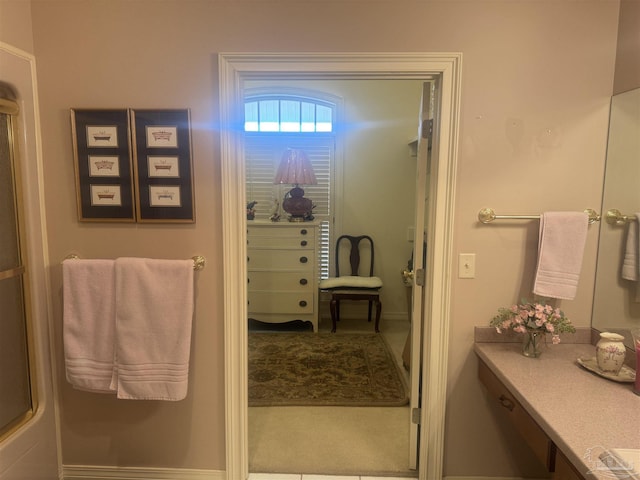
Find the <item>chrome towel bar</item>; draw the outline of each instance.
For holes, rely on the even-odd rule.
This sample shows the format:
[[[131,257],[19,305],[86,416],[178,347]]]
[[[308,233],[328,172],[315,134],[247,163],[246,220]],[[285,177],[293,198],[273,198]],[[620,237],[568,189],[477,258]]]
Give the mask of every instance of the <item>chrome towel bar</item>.
[[[491,222],[495,220],[510,219],[520,220],[531,219],[540,219],[540,215],[496,215],[494,210],[491,208],[484,208],[479,211],[478,216],[478,220],[482,223],[486,224]],[[584,212],[588,214],[589,220],[589,224],[592,224],[597,221],[600,221],[601,217],[595,210],[591,209],[585,209]]]
[[[193,256],[192,259],[194,263],[193,267],[195,271],[198,271],[203,270],[206,264],[206,259],[204,256],[196,255],[198,256]],[[65,257],[65,259],[76,259],[81,258],[76,254],[70,254]]]
[[[626,215],[622,214],[619,210],[615,209],[610,209],[605,213],[606,222],[612,225],[623,225],[632,222],[637,221],[637,217],[634,215]]]

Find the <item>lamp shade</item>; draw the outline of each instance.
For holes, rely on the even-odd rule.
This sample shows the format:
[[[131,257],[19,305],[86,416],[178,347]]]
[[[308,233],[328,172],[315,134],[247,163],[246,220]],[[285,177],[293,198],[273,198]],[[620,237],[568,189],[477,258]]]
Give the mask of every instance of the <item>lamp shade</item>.
[[[274,180],[274,184],[309,185],[318,184],[310,161],[306,154],[303,150],[288,148],[284,153],[281,160]]]

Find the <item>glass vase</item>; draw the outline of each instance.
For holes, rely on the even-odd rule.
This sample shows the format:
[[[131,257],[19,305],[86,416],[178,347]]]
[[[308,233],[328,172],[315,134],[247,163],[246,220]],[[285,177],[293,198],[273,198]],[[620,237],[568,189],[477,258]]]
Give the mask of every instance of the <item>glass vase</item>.
[[[545,337],[544,332],[535,330],[531,330],[524,333],[523,337],[522,350],[523,355],[527,357],[534,358],[539,357],[542,353],[542,347],[544,343]]]

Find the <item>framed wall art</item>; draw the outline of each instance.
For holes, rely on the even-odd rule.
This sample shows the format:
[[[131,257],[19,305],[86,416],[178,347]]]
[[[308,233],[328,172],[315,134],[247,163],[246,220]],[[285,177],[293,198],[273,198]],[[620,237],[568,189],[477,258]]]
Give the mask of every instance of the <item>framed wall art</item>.
[[[190,223],[195,221],[192,160],[191,151],[190,115],[189,109],[174,109],[172,110],[131,110],[132,139],[134,154],[134,170],[136,205],[136,217],[138,222],[159,222]]]
[[[83,109],[71,109],[71,116],[73,148],[75,167],[78,217],[80,221],[131,222],[136,221],[133,185],[132,152],[130,138],[130,118],[127,109],[110,110],[106,109],[91,110]]]

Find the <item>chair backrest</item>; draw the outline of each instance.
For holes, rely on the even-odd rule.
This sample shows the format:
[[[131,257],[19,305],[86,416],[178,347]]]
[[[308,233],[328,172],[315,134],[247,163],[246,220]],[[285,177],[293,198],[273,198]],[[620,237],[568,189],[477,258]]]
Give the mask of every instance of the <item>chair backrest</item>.
[[[343,273],[344,275],[361,276],[373,276],[374,262],[374,247],[373,240],[367,235],[354,236],[350,235],[341,235],[336,242],[335,260],[336,276],[340,276],[340,260],[345,256],[340,254],[341,242],[344,248],[348,248],[350,269],[350,273]],[[369,255],[369,264],[368,275],[360,273],[361,260],[363,255]],[[366,269],[366,258],[363,264]],[[342,272],[345,272],[344,267]]]

